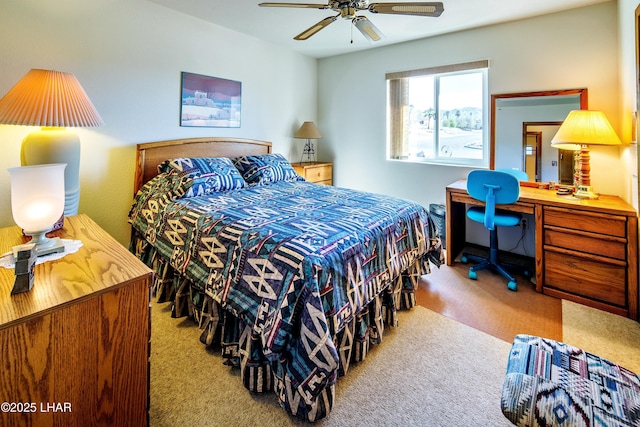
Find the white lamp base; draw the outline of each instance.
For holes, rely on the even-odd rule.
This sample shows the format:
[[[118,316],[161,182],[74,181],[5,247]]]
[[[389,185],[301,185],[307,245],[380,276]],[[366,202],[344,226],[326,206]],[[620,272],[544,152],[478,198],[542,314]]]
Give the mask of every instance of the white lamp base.
[[[63,127],[44,127],[40,130],[30,133],[23,139],[21,151],[21,162],[23,166],[44,164],[61,163],[67,164],[64,174],[65,184],[65,199],[64,216],[77,215],[80,193],[79,175],[80,153],[81,147],[79,137],[75,132],[67,130]]]
[[[58,237],[52,238],[46,237],[46,233],[51,230],[47,230],[43,232],[25,232],[25,235],[32,236],[32,240],[28,243],[24,245],[18,245],[13,247],[14,260],[17,256],[17,252],[27,245],[35,244],[36,256],[43,256],[51,254],[64,252],[65,248],[64,244]]]
[[[573,194],[575,198],[586,199],[598,199],[599,195],[598,193],[593,192],[593,190],[591,186],[579,185],[577,191]]]

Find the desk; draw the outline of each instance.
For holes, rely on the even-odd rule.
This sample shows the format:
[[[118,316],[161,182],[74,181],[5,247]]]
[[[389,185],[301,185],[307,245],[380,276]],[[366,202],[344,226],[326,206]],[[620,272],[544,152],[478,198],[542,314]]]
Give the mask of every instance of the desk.
[[[567,196],[558,196],[555,191],[521,186],[520,198],[515,204],[497,206],[501,209],[535,215],[535,268],[536,290],[552,296],[569,300],[638,320],[638,219],[636,210],[618,197],[602,195],[597,200],[582,200]],[[465,247],[466,221],[466,205],[480,205],[484,204],[468,196],[465,179],[449,184],[446,189],[446,264],[452,265],[456,256]]]

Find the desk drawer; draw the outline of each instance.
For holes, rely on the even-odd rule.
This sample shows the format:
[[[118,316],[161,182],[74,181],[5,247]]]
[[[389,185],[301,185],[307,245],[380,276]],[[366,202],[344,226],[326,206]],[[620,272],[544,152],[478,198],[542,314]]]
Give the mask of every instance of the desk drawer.
[[[622,260],[626,260],[626,252],[627,248],[625,239],[601,234],[585,232],[558,227],[546,226],[544,230],[544,245],[548,245],[601,256]]]
[[[535,212],[535,208],[534,204],[526,202],[518,201],[517,203],[508,205],[497,205],[496,208],[500,210],[505,210],[514,212],[518,212],[533,215]],[[457,203],[463,203],[472,205],[477,206],[483,206],[485,203],[473,198],[466,193],[454,193],[452,192],[450,196],[452,202]]]
[[[584,211],[580,210],[579,211],[561,208],[551,207],[545,207],[544,212],[544,225],[554,225],[560,227],[620,237],[626,237],[626,217],[622,216],[610,215]]]
[[[605,262],[601,260],[584,258],[580,256],[546,250],[545,255],[544,269],[545,279],[545,288],[553,288],[570,293],[621,307],[626,307],[626,267],[618,264]]]

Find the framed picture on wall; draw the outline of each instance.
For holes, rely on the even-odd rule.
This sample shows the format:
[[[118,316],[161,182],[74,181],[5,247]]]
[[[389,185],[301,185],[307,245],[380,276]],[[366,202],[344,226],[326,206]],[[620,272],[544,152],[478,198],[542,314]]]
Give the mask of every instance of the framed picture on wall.
[[[214,127],[239,128],[241,115],[241,83],[242,82],[190,73],[182,72],[180,125],[184,127]]]

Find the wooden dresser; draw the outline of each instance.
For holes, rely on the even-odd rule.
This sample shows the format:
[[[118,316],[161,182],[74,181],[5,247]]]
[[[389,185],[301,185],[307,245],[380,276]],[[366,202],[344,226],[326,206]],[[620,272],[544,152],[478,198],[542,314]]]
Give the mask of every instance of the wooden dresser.
[[[638,220],[636,210],[617,196],[601,195],[597,200],[582,200],[567,196],[558,196],[555,191],[521,186],[519,200],[515,204],[498,206],[502,209],[534,215],[536,244],[535,265],[536,291],[639,320],[638,241]],[[466,205],[476,205],[483,204],[467,195],[466,181],[462,180],[447,186],[446,231],[447,245],[446,263],[451,266],[455,257],[465,246]]]
[[[75,253],[66,255],[61,259],[37,265],[34,270],[34,285],[30,291],[10,296],[15,277],[13,269],[0,268],[0,405],[0,426],[148,426],[149,392],[150,309],[150,282],[153,274],[148,268],[86,215],[65,218],[64,228],[54,233],[62,238],[82,241],[82,247]],[[26,242],[18,227],[0,228],[0,253],[10,252],[12,246]]]
[[[298,174],[310,182],[328,185],[332,185],[332,168],[333,164],[329,162],[305,162],[301,163],[292,163],[292,165]]]
[[[543,206],[543,218],[544,218],[542,243],[543,243],[544,274],[543,293],[576,301],[614,312],[622,309],[619,314],[628,314],[629,304],[627,285],[636,281],[627,281],[628,266],[637,274],[637,261],[629,260],[635,265],[627,266],[629,244],[634,244],[636,230],[628,228],[629,221],[625,215],[554,206]]]

